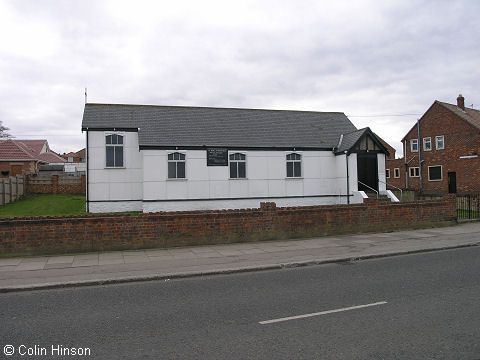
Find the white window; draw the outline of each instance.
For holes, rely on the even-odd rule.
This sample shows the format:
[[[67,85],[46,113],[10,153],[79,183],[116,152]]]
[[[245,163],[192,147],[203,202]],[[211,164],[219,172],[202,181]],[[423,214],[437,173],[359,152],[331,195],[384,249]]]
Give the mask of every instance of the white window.
[[[409,170],[410,177],[419,177],[419,167],[410,167]]]
[[[301,155],[296,153],[286,154],[286,169],[287,177],[290,178],[296,178],[301,177]]]
[[[246,178],[246,155],[241,153],[234,153],[229,155],[230,177],[230,178],[235,179],[242,178]]]
[[[67,161],[70,163],[73,162],[73,157],[69,156]]]
[[[440,181],[443,179],[442,172],[442,167],[441,165],[439,166],[430,166],[428,167],[428,171],[429,181]]]
[[[424,151],[430,151],[432,150],[431,137],[425,137],[427,138],[423,138],[423,147]]]
[[[396,178],[400,178],[400,170],[399,168],[395,168],[394,171],[394,177]]]
[[[171,179],[180,179],[185,178],[185,166],[186,160],[185,162],[186,157],[185,154],[177,152],[173,152],[175,153],[169,153],[168,156],[168,178]]]
[[[436,136],[436,150],[440,150],[445,148],[444,140],[444,136],[443,135],[441,136]]]
[[[106,137],[106,167],[124,167],[123,154],[123,136],[116,134],[107,134]]]
[[[418,139],[412,139],[411,141],[410,139],[411,151],[412,152],[418,152]]]
[[[389,179],[390,177],[390,169],[386,169],[386,178]]]

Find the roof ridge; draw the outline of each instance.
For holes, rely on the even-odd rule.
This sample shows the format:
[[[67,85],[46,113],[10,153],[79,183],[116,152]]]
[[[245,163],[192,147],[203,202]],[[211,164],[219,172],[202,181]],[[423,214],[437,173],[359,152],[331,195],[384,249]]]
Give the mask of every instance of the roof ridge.
[[[364,131],[368,129],[369,129],[369,127],[365,127],[360,129],[355,130],[345,133],[341,134],[343,135],[347,135],[352,134],[358,132]]]
[[[458,108],[458,109],[463,110],[457,106],[457,105],[444,102],[436,100],[436,102],[437,102],[442,105],[447,105]],[[476,109],[465,106],[465,109],[468,110],[479,112],[480,112],[480,110],[478,109]]]
[[[170,108],[193,109],[202,109],[225,110],[244,110],[276,112],[285,112],[308,113],[312,113],[316,114],[320,113],[325,114],[342,114],[346,116],[344,112],[336,111],[323,111],[301,110],[296,110],[274,109],[246,108],[230,107],[199,106],[177,105],[164,105],[142,104],[118,104],[96,103],[86,103],[85,106],[114,106],[137,107],[142,107],[165,108]]]

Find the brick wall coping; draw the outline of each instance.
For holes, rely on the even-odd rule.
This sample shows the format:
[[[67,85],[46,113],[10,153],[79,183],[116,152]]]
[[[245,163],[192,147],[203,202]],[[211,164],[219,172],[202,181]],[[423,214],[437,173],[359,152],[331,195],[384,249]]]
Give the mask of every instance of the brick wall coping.
[[[368,206],[389,207],[411,207],[418,205],[438,204],[444,202],[444,197],[452,197],[452,194],[446,194],[441,199],[425,200],[420,200],[405,202],[389,203],[377,202],[376,199],[367,200],[365,203],[355,204],[322,205],[314,206],[277,207],[268,203],[262,203],[260,208],[225,209],[223,210],[204,210],[182,211],[156,212],[132,214],[128,213],[98,214],[74,215],[56,216],[34,216],[20,217],[0,218],[0,224],[7,224],[11,222],[32,221],[40,222],[45,221],[64,220],[90,220],[112,218],[116,218],[121,219],[125,217],[129,218],[140,217],[144,218],[153,217],[186,216],[190,217],[207,216],[237,215],[250,214],[253,212],[276,211],[281,212],[305,212],[315,210],[321,211],[322,210],[364,208]],[[267,206],[262,204],[268,204]]]

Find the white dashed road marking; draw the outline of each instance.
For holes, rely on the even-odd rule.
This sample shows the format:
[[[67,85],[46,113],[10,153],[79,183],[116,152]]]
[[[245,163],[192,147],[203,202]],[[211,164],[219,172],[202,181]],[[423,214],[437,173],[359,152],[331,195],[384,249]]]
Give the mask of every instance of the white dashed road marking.
[[[294,316],[275,319],[270,320],[260,321],[259,324],[263,325],[281,322],[305,318],[330,314],[339,312],[343,312],[353,310],[369,307],[387,304],[386,300],[379,302],[367,304],[348,307],[330,310],[319,312],[300,315]]]

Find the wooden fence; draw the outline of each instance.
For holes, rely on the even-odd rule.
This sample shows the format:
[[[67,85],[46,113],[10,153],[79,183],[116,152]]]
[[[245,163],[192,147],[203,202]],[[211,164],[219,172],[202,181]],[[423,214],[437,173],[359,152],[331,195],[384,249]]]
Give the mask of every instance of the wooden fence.
[[[0,205],[4,205],[17,200],[25,193],[25,175],[17,175],[13,177],[4,178],[0,178]]]
[[[42,176],[36,176],[28,175],[26,181],[26,193],[62,194],[85,194],[86,184],[86,180],[85,175],[77,176],[60,176],[56,175]]]

